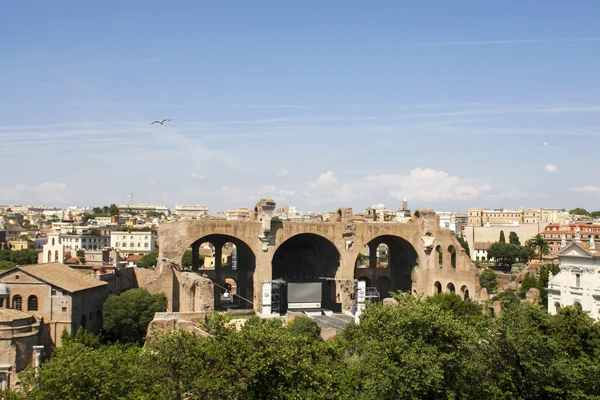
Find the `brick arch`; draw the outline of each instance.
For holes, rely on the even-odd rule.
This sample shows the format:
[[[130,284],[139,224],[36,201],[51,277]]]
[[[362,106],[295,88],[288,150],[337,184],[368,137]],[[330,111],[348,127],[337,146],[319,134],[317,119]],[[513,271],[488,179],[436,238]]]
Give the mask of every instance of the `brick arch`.
[[[281,243],[273,253],[271,259],[272,279],[283,279],[289,282],[320,282],[322,287],[322,303],[324,308],[336,311],[341,311],[341,300],[337,282],[321,278],[335,278],[340,268],[341,262],[341,255],[337,246],[324,236],[309,232],[293,235]]]
[[[413,287],[414,278],[413,273],[415,268],[419,263],[419,252],[410,241],[401,236],[397,235],[384,234],[373,237],[363,245],[358,247],[356,253],[356,257],[364,246],[369,246],[369,256],[372,265],[377,264],[373,257],[377,257],[373,253],[382,243],[387,245],[388,249],[388,264],[386,268],[355,268],[355,263],[353,263],[353,275],[355,279],[361,276],[367,277],[372,282],[376,283],[386,281],[390,283],[385,285],[381,284],[383,292],[382,297],[388,297],[390,291],[397,291],[412,292],[415,287]]]
[[[211,242],[211,240],[203,240],[207,237],[222,237],[227,238],[224,243],[229,241],[239,246],[238,243],[244,245],[256,255],[256,245],[247,239],[254,237],[258,238],[258,235],[253,235],[245,230],[238,231],[234,228],[241,223],[234,224],[228,224],[221,226],[214,223],[209,224],[204,221],[182,221],[173,223],[173,229],[166,229],[160,233],[159,240],[159,257],[165,257],[178,260],[182,258],[186,250],[190,248],[194,243],[200,240],[200,243],[207,242]],[[187,228],[185,234],[180,234],[181,228]]]
[[[277,238],[277,242],[272,251],[274,255],[283,244],[293,238],[302,235],[313,235],[319,237],[324,240],[328,242],[337,249],[341,256],[341,252],[339,248],[331,238],[324,234],[310,230],[303,232],[299,232],[288,235],[283,235]]]

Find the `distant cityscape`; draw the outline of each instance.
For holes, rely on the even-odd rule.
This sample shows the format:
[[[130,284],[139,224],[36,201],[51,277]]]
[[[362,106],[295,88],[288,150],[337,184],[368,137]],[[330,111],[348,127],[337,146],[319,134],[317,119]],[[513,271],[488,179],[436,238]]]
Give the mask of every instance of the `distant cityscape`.
[[[46,206],[0,205],[0,249],[20,250],[25,249],[42,251],[51,236],[63,245],[60,260],[41,253],[40,262],[59,261],[68,264],[93,262],[102,259],[105,264],[108,259],[92,253],[113,250],[111,260],[118,253],[121,259],[145,254],[155,249],[157,227],[162,223],[186,220],[205,220],[250,221],[254,211],[244,207],[213,212],[205,205],[176,205],[172,211],[166,204],[128,203],[102,207],[73,207],[61,208]],[[596,213],[574,213],[564,209],[547,209],[543,208],[510,210],[502,209],[469,208],[465,211],[437,211],[440,227],[453,231],[457,237],[463,238],[468,244],[473,261],[488,261],[487,249],[498,239],[501,230],[513,232],[525,240],[540,234],[548,244],[551,256],[560,249],[561,240],[572,241],[578,228],[582,239],[600,238],[600,215]],[[404,223],[412,216],[406,198],[397,210],[389,209],[383,203],[368,207],[362,212],[353,212],[353,222],[378,223]],[[304,212],[291,205],[284,205],[273,212],[273,219],[294,222],[327,222],[335,211]],[[118,233],[125,230],[131,233],[127,239]]]

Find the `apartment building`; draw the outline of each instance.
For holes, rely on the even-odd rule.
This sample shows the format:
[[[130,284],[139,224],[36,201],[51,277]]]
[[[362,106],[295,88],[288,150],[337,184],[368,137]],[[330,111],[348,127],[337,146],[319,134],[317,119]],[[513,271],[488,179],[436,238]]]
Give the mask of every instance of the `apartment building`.
[[[129,254],[141,254],[150,252],[156,249],[156,234],[152,231],[133,231],[129,232],[125,231],[113,231],[110,235],[110,247],[117,249],[122,252]]]
[[[66,234],[61,236],[61,241],[65,248],[65,250],[98,250],[110,246],[110,237],[105,235],[100,235],[80,234],[82,235],[77,234],[73,235]]]
[[[571,223],[566,225],[554,224],[548,224],[541,234],[544,239],[547,243],[551,254],[556,254],[565,245],[575,240],[588,240],[592,238],[596,240],[600,240],[600,224],[581,224]]]
[[[209,210],[207,206],[195,205],[176,205],[174,214],[180,217],[199,218],[207,218]]]

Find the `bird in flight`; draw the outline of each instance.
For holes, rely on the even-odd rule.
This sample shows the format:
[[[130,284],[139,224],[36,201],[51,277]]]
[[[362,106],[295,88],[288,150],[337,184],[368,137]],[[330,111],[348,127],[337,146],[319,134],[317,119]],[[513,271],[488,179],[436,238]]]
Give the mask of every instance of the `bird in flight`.
[[[157,120],[152,122],[151,124],[158,124],[162,125],[166,122],[171,120],[169,119],[164,119],[160,121]]]

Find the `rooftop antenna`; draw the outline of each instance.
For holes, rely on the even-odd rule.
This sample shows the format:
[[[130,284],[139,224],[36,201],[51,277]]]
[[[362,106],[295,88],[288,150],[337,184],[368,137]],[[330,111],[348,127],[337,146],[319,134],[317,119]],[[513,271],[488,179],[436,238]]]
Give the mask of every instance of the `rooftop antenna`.
[[[134,202],[134,192],[130,192],[130,197],[129,195],[130,199],[129,200],[130,204],[133,204]]]

